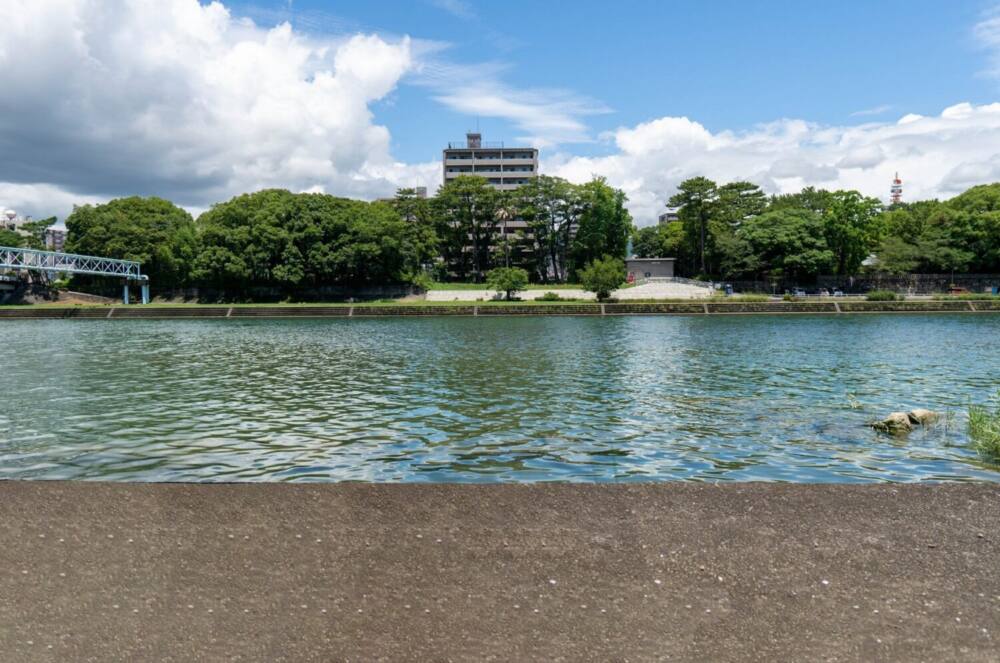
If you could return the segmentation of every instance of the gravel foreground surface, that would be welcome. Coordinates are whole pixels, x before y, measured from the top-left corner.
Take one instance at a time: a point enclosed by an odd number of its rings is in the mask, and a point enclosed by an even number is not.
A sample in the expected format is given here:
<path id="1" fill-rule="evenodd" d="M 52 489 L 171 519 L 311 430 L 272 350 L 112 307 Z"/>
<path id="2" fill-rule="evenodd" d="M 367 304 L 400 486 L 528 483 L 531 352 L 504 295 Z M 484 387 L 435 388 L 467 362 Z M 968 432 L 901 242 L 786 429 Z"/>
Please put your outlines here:
<path id="1" fill-rule="evenodd" d="M 0 482 L 0 661 L 598 660 L 997 661 L 1000 646 L 1000 485 L 781 485 L 773 484 L 515 485 L 257 484 L 229 485 Z"/>

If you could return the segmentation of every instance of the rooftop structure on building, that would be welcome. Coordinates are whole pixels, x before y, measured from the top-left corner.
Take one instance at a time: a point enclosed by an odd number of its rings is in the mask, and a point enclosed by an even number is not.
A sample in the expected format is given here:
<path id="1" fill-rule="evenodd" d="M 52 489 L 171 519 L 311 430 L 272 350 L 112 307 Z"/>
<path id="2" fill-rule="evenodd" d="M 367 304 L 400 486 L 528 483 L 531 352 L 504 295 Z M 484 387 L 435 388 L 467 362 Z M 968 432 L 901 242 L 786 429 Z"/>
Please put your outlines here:
<path id="1" fill-rule="evenodd" d="M 513 190 L 529 182 L 538 175 L 538 149 L 524 146 L 508 146 L 503 143 L 490 143 L 482 141 L 482 134 L 469 132 L 464 142 L 450 143 L 443 153 L 443 180 L 445 184 L 458 177 L 465 175 L 473 175 L 485 178 L 492 187 L 501 190 Z"/>
<path id="2" fill-rule="evenodd" d="M 662 225 L 673 222 L 679 221 L 679 215 L 680 207 L 670 207 L 668 206 L 665 212 L 661 213 L 658 218 L 658 223 Z"/>

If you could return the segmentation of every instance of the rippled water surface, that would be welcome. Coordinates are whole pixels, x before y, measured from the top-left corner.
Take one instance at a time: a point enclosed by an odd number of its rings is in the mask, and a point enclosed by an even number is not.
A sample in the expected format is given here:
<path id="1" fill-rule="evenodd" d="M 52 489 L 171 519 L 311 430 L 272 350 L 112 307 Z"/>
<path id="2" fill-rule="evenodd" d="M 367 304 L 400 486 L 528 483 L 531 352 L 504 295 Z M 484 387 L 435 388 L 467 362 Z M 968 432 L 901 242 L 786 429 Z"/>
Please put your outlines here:
<path id="1" fill-rule="evenodd" d="M 0 478 L 139 480 L 144 481 L 450 481 L 767 480 L 827 482 L 1000 479 L 966 446 L 965 405 L 986 400 L 1000 385 L 1000 316 L 812 316 L 405 319 L 194 321 L 4 321 L 0 395 Z M 943 423 L 900 440 L 876 435 L 865 424 L 880 414 L 919 406 L 949 412 Z"/>

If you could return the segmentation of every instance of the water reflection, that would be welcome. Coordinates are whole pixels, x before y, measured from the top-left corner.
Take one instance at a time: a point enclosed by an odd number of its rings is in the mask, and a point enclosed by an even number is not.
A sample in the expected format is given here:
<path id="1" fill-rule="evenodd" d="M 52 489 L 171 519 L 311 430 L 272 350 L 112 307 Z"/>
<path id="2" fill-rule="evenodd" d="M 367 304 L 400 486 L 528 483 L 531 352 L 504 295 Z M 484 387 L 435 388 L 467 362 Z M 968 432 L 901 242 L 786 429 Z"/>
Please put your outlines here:
<path id="1" fill-rule="evenodd" d="M 496 481 L 759 480 L 827 482 L 1000 479 L 965 447 L 963 413 L 966 402 L 984 400 L 998 386 L 998 363 L 990 347 L 1000 330 L 1000 316 L 885 316 L 514 318 L 192 321 L 7 321 L 0 404 L 0 477 L 176 481 Z M 956 412 L 946 423 L 901 440 L 876 436 L 864 424 L 880 413 L 919 406 Z"/>

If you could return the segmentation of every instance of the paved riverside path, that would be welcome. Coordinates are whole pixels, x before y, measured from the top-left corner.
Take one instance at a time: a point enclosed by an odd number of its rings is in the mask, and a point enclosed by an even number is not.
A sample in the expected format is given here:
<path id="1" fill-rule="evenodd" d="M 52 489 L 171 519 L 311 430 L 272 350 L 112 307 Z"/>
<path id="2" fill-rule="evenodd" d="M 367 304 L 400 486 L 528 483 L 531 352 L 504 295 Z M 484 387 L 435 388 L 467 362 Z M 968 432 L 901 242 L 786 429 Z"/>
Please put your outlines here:
<path id="1" fill-rule="evenodd" d="M 121 484 L 0 481 L 0 661 L 394 660 L 677 660 L 996 661 L 1000 645 L 1000 485 L 908 485 L 650 484 L 618 485 Z"/>

